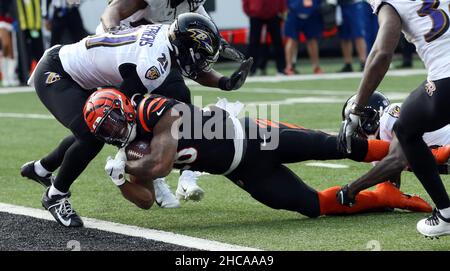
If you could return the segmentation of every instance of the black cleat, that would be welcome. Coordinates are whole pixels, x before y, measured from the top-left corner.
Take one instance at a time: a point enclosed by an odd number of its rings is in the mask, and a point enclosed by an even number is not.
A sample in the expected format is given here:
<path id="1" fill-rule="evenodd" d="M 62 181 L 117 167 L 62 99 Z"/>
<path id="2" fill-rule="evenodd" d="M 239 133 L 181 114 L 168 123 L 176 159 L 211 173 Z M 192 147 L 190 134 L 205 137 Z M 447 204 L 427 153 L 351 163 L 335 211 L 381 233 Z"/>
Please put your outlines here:
<path id="1" fill-rule="evenodd" d="M 69 203 L 70 191 L 67 195 L 61 196 L 57 196 L 50 198 L 48 195 L 49 188 L 45 190 L 42 200 L 42 206 L 51 213 L 57 222 L 63 226 L 68 227 L 82 227 L 83 223 L 82 219 L 76 214 L 75 210 L 73 210 L 70 201 Z"/>
<path id="2" fill-rule="evenodd" d="M 352 207 L 356 202 L 355 198 L 350 198 L 349 196 L 348 185 L 344 185 L 337 193 L 336 195 L 338 203 L 345 206 Z"/>
<path id="3" fill-rule="evenodd" d="M 50 174 L 44 177 L 39 176 L 35 171 L 34 166 L 35 161 L 32 161 L 28 162 L 23 165 L 22 166 L 20 170 L 22 178 L 23 177 L 25 177 L 38 183 L 45 187 L 48 187 L 52 185 L 53 176 L 54 175 Z"/>

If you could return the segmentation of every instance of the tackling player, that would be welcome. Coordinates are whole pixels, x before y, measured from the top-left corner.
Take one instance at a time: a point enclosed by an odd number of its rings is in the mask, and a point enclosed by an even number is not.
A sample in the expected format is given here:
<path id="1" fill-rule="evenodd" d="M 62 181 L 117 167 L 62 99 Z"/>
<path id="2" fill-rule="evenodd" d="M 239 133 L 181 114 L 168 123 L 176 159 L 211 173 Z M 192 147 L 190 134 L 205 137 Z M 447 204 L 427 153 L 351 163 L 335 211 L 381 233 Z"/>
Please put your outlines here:
<path id="1" fill-rule="evenodd" d="M 178 15 L 184 13 L 193 12 L 210 18 L 203 5 L 206 0 L 112 0 L 105 10 L 101 18 L 101 22 L 97 28 L 96 33 L 113 33 L 120 30 L 144 24 L 171 24 Z M 181 174 L 176 192 L 178 198 L 198 200 L 203 196 L 204 191 L 197 185 L 196 180 L 199 174 L 185 169 Z M 190 91 L 184 81 L 183 77 L 179 71 L 174 68 L 169 74 L 164 83 L 153 92 L 165 96 L 177 98 L 169 93 L 174 90 L 178 93 L 182 93 L 186 98 L 181 100 L 185 102 L 190 101 Z M 225 58 L 240 62 L 245 61 L 245 56 L 240 52 L 231 46 L 221 37 L 220 55 Z M 178 206 L 179 202 L 172 194 L 163 180 L 157 179 L 156 182 L 162 185 L 155 186 L 156 191 L 163 190 L 167 196 L 158 201 L 170 205 Z M 163 189 L 156 189 L 159 187 Z"/>
<path id="2" fill-rule="evenodd" d="M 64 139 L 56 149 L 43 159 L 26 163 L 21 169 L 22 176 L 32 179 L 49 187 L 43 195 L 42 204 L 54 217 L 59 223 L 67 227 L 77 227 L 83 225 L 81 218 L 77 215 L 68 199 L 70 196 L 69 189 L 71 185 L 103 147 L 103 142 L 91 134 L 83 119 L 82 110 L 86 100 L 93 91 L 102 86 L 118 86 L 129 98 L 138 93 L 151 93 L 163 83 L 172 69 L 179 69 L 186 76 L 203 85 L 228 90 L 239 88 L 244 82 L 251 66 L 252 59 L 243 63 L 239 72 L 228 78 L 213 70 L 212 66 L 218 58 L 220 43 L 218 28 L 207 18 L 197 14 L 188 13 L 180 15 L 171 25 L 148 25 L 114 34 L 106 34 L 87 37 L 78 43 L 62 46 L 56 46 L 48 50 L 40 61 L 29 83 L 35 86 L 39 98 L 60 123 L 70 130 L 73 134 Z M 118 144 L 126 144 L 127 138 L 131 137 L 134 130 L 130 129 L 126 139 Z M 169 95 L 176 97 L 178 93 L 174 89 Z M 59 168 L 58 174 L 54 178 L 52 172 Z"/>
<path id="3" fill-rule="evenodd" d="M 402 32 L 408 40 L 414 44 L 428 71 L 428 78 L 416 90 L 412 92 L 404 102 L 402 108 L 402 113 L 394 125 L 394 131 L 402 148 L 409 165 L 434 202 L 437 208 L 429 218 L 418 221 L 417 230 L 425 236 L 437 236 L 450 234 L 450 199 L 440 177 L 438 169 L 431 152 L 422 137 L 424 133 L 436 130 L 450 123 L 450 108 L 448 104 L 450 92 L 450 61 L 448 52 L 450 41 L 449 23 L 450 5 L 450 0 L 434 1 L 415 1 L 371 0 L 373 11 L 377 13 L 380 27 L 375 43 L 367 60 L 363 78 L 360 84 L 355 102 L 347 113 L 340 134 L 340 145 L 350 151 L 355 150 L 351 145 L 350 137 L 355 133 L 360 118 L 370 96 L 376 89 L 384 77 L 389 67 Z"/>
<path id="4" fill-rule="evenodd" d="M 126 161 L 123 151 L 119 151 L 115 159 L 108 159 L 105 170 L 126 198 L 140 207 L 150 208 L 152 201 L 151 189 L 144 190 L 150 180 L 168 175 L 173 168 L 188 169 L 225 176 L 260 202 L 272 208 L 289 210 L 298 212 L 309 217 L 316 217 L 322 215 L 354 213 L 387 207 L 407 209 L 417 211 L 431 211 L 431 206 L 417 196 L 406 196 L 389 182 L 379 185 L 375 191 L 363 191 L 360 195 L 354 209 L 336 203 L 335 196 L 340 187 L 335 187 L 319 192 L 310 187 L 284 165 L 309 160 L 321 160 L 349 158 L 358 161 L 370 161 L 379 159 L 386 154 L 388 144 L 384 141 L 355 138 L 351 141 L 358 147 L 356 151 L 349 155 L 337 149 L 337 137 L 291 124 L 260 119 L 238 118 L 221 108 L 226 108 L 231 112 L 240 110 L 232 109 L 233 105 L 227 104 L 212 106 L 206 110 L 165 97 L 154 95 L 135 99 L 136 109 L 119 104 L 131 104 L 119 91 L 110 89 L 96 92 L 89 97 L 84 109 L 85 120 L 92 133 L 107 143 L 122 142 L 127 138 L 128 127 L 137 125 L 137 138 L 151 140 L 150 145 L 151 153 L 138 160 Z M 274 148 L 267 148 L 268 143 L 275 135 L 279 136 L 279 144 Z M 134 176 L 135 182 L 131 183 L 125 180 L 125 172 Z M 208 126 L 212 129 L 212 134 L 208 133 Z"/>
<path id="5" fill-rule="evenodd" d="M 401 103 L 395 103 L 391 104 L 385 96 L 376 90 L 370 98 L 368 104 L 364 109 L 364 114 L 362 115 L 356 132 L 359 137 L 366 138 L 377 138 L 390 142 L 390 149 L 389 154 L 376 164 L 370 171 L 359 178 L 355 181 L 343 187 L 337 194 L 338 200 L 342 205 L 352 206 L 355 202 L 355 196 L 361 191 L 382 182 L 388 180 L 395 183 L 398 188 L 400 185 L 400 178 L 401 172 L 409 165 L 400 146 L 393 130 L 394 125 L 400 115 Z M 441 129 L 424 134 L 423 138 L 427 145 L 431 148 L 437 163 L 442 174 L 448 174 L 448 162 L 450 155 L 450 125 L 446 125 Z M 343 119 L 345 114 L 344 113 L 352 104 L 355 98 L 354 94 L 344 105 L 343 110 Z"/>

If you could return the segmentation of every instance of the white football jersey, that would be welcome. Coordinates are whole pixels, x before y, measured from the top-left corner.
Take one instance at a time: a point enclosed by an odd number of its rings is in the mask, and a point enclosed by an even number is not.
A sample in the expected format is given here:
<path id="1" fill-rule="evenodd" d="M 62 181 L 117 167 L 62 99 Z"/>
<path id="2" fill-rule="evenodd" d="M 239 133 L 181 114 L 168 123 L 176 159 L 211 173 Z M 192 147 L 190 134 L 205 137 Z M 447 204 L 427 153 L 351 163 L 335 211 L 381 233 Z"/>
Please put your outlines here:
<path id="1" fill-rule="evenodd" d="M 130 28 L 130 23 L 144 19 L 152 23 L 159 24 L 171 24 L 175 19 L 179 15 L 185 13 L 191 12 L 195 12 L 205 16 L 210 17 L 209 16 L 203 6 L 203 5 L 206 0 L 197 0 L 190 3 L 186 0 L 179 4 L 175 9 L 170 6 L 170 1 L 164 0 L 144 0 L 149 5 L 143 9 L 138 11 L 129 17 L 121 21 L 120 24 Z M 96 30 L 96 34 L 104 33 L 104 30 L 102 24 L 98 25 Z"/>
<path id="2" fill-rule="evenodd" d="M 117 34 L 104 34 L 87 37 L 77 43 L 63 46 L 59 53 L 63 68 L 79 85 L 86 89 L 91 89 L 103 86 L 119 86 L 123 80 L 118 68 L 123 64 L 128 63 L 135 64 L 138 75 L 142 82 L 149 92 L 153 91 L 163 83 L 169 73 L 171 68 L 170 45 L 168 38 L 168 25 L 154 24 L 156 25 L 147 25 L 121 32 Z"/>
<path id="3" fill-rule="evenodd" d="M 428 71 L 428 79 L 432 81 L 450 77 L 450 33 L 449 28 L 450 0 L 432 1 L 389 0 L 371 0 L 370 2 L 376 14 L 383 2 L 389 4 L 394 7 L 401 18 L 402 24 L 402 30 L 407 40 L 415 45 L 419 56 L 423 61 Z"/>
<path id="4" fill-rule="evenodd" d="M 392 141 L 393 137 L 393 127 L 395 122 L 398 118 L 400 114 L 401 103 L 394 103 L 387 107 L 384 111 L 380 119 L 380 139 L 387 141 Z M 431 132 L 425 133 L 423 136 L 424 141 L 428 146 L 439 145 L 441 146 L 450 144 L 450 125 L 447 125 L 442 128 L 438 130 Z"/>

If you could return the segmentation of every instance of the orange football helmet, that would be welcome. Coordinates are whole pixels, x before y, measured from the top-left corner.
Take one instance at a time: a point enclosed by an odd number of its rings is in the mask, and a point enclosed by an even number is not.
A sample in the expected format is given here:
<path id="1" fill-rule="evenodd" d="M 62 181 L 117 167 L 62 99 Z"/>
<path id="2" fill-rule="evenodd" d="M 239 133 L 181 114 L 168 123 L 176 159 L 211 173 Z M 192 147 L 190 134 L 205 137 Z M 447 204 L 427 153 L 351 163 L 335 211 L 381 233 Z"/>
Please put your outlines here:
<path id="1" fill-rule="evenodd" d="M 114 145 L 120 148 L 125 146 L 128 142 L 132 133 L 135 122 L 136 112 L 131 102 L 123 93 L 116 89 L 112 88 L 103 88 L 90 95 L 85 104 L 83 111 L 85 121 L 91 132 L 98 138 L 106 143 Z"/>

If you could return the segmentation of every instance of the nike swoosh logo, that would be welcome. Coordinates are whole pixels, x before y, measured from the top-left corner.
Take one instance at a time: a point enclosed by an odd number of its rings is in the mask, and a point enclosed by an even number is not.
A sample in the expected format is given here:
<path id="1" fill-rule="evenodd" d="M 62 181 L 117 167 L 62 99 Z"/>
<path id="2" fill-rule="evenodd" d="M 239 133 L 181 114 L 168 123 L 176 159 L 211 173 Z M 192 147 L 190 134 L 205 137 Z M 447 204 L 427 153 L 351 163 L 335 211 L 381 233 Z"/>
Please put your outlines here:
<path id="1" fill-rule="evenodd" d="M 64 220 L 57 211 L 56 214 L 58 218 L 58 219 L 64 226 L 69 227 L 71 223 L 71 219 L 69 218 L 68 220 Z"/>
<path id="2" fill-rule="evenodd" d="M 155 113 L 159 116 L 163 113 L 163 112 L 165 108 L 165 105 L 164 107 Z"/>

